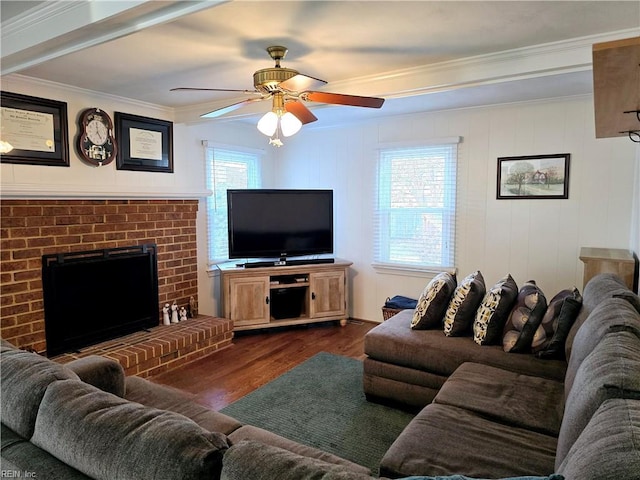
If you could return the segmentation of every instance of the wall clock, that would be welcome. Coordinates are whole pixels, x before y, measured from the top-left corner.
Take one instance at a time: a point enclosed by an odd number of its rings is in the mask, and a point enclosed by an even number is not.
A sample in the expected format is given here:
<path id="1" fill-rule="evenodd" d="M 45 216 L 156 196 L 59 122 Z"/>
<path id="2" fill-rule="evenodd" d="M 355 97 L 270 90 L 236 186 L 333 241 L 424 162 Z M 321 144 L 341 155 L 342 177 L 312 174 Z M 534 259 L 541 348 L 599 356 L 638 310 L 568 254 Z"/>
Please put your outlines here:
<path id="1" fill-rule="evenodd" d="M 114 135 L 113 123 L 109 115 L 104 111 L 97 108 L 89 108 L 82 112 L 79 119 L 79 133 L 77 143 L 77 150 L 82 159 L 94 165 L 100 166 L 108 164 L 116 158 L 117 152 L 117 145 Z"/>

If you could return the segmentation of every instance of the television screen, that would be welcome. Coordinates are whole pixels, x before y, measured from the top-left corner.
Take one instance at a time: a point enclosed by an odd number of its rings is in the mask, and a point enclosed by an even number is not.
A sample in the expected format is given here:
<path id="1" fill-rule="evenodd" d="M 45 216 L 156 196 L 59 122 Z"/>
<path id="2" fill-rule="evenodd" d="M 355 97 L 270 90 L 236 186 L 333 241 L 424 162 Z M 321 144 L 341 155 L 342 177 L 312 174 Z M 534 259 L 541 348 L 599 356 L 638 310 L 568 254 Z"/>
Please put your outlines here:
<path id="1" fill-rule="evenodd" d="M 159 308 L 156 246 L 152 244 L 138 246 L 43 256 L 43 289 L 45 309 L 45 331 L 48 356 L 76 350 L 89 345 L 147 328 L 159 325 Z"/>
<path id="2" fill-rule="evenodd" d="M 244 190 L 227 190 L 228 212 L 229 258 L 280 258 L 333 253 L 333 190 L 284 190 L 246 189 Z"/>

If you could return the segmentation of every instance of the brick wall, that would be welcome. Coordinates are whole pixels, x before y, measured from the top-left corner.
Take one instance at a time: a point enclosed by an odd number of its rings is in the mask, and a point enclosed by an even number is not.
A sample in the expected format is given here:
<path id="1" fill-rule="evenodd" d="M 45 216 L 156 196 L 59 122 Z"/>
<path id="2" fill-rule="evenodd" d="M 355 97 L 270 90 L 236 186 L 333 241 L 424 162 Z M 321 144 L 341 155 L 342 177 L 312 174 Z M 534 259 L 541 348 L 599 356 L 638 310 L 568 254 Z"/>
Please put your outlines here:
<path id="1" fill-rule="evenodd" d="M 3 200 L 0 206 L 0 336 L 18 346 L 44 352 L 46 348 L 41 271 L 41 257 L 45 254 L 130 246 L 146 243 L 156 243 L 158 248 L 159 297 L 158 316 L 160 322 L 162 304 L 176 300 L 181 306 L 187 304 L 191 295 L 197 300 L 196 220 L 198 200 Z"/>

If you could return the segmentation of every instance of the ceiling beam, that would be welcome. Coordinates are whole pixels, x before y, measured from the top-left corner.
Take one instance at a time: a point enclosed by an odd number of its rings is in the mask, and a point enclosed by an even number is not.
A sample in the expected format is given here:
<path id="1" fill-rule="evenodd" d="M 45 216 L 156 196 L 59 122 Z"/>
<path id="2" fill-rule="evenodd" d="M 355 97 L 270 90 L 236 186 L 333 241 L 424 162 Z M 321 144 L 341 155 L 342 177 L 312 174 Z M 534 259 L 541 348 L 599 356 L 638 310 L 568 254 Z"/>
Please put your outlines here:
<path id="1" fill-rule="evenodd" d="M 5 75 L 36 65 L 51 59 L 124 36 L 146 28 L 172 21 L 180 17 L 219 5 L 230 0 L 212 0 L 166 1 L 160 2 L 148 0 L 110 1 L 86 1 L 71 2 L 60 0 L 40 2 L 39 4 L 21 14 L 2 22 L 1 29 L 1 61 L 0 74 Z"/>

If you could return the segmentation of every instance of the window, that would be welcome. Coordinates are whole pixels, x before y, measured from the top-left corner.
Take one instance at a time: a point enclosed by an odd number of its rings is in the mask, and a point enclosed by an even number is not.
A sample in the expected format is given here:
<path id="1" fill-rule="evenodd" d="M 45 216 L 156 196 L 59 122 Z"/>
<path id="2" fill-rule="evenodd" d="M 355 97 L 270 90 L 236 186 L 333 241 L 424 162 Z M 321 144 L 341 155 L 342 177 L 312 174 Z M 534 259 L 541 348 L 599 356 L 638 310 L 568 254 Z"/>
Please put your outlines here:
<path id="1" fill-rule="evenodd" d="M 206 147 L 207 187 L 213 194 L 207 198 L 208 238 L 209 259 L 210 263 L 228 259 L 227 189 L 257 188 L 261 187 L 260 162 L 260 154 L 251 152 L 214 147 Z"/>
<path id="2" fill-rule="evenodd" d="M 437 144 L 413 147 L 384 148 L 379 151 L 377 201 L 375 212 L 375 238 L 374 253 L 376 266 L 432 270 L 450 269 L 454 267 L 455 235 L 457 145 L 460 140 L 457 136 Z"/>

